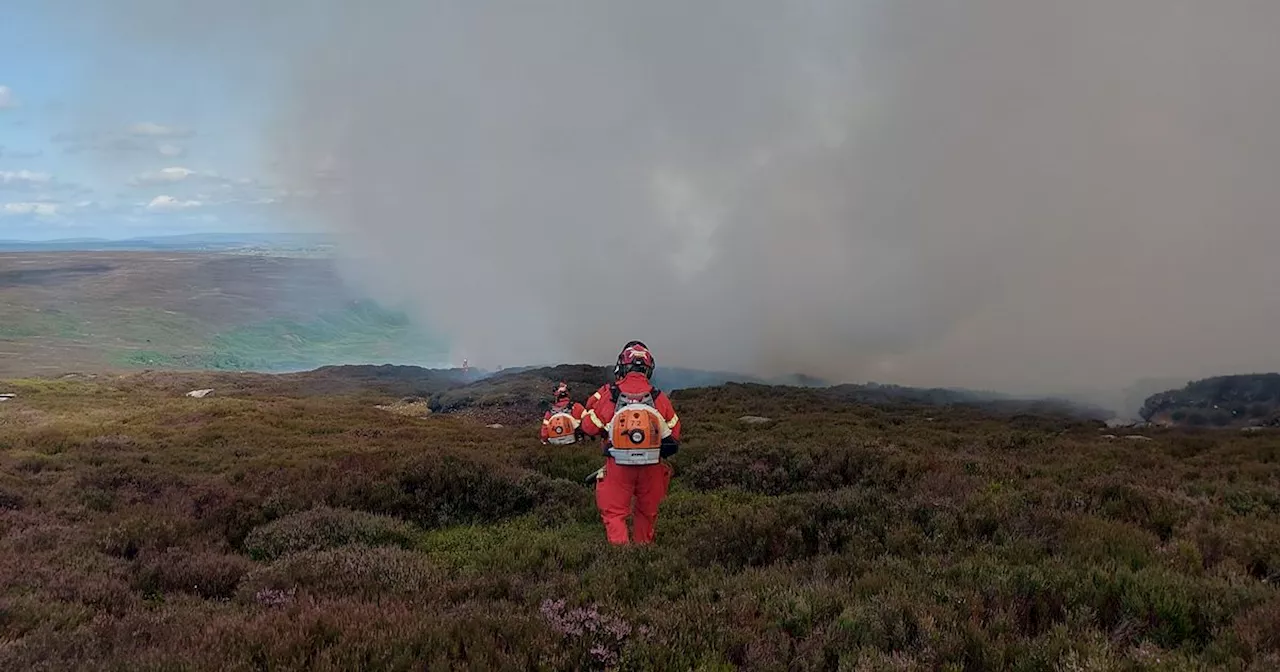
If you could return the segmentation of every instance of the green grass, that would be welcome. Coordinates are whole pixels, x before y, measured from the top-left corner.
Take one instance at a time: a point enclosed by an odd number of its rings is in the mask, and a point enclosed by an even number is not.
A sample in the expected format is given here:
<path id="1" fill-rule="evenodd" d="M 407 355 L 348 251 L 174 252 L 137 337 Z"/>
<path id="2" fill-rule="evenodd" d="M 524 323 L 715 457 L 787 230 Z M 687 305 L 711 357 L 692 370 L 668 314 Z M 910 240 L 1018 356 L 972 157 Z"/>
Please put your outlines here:
<path id="1" fill-rule="evenodd" d="M 201 341 L 206 327 L 199 319 L 182 313 L 151 308 L 114 308 L 99 318 L 87 322 L 86 328 L 98 338 L 111 342 L 131 344 L 147 343 L 157 348 L 182 348 Z"/>
<path id="2" fill-rule="evenodd" d="M 191 376 L 150 376 L 106 382 L 24 380 L 5 385 L 20 395 L 0 412 L 0 669 L 735 669 L 1268 670 L 1280 664 L 1280 434 L 1161 429 L 1143 443 L 1105 440 L 1097 424 L 1052 417 L 999 418 L 972 409 L 851 405 L 813 391 L 737 386 L 674 393 L 687 433 L 671 495 L 662 506 L 656 547 L 618 549 L 606 545 L 590 490 L 576 481 L 599 462 L 596 446 L 540 446 L 536 422 L 510 421 L 504 430 L 446 412 L 415 420 L 374 409 L 389 397 L 367 390 L 314 395 L 319 377 L 295 388 L 263 377 L 211 374 L 220 392 L 202 401 L 183 397 Z M 736 422 L 746 413 L 771 415 L 777 422 L 757 428 Z"/>
<path id="3" fill-rule="evenodd" d="M 210 326 L 192 315 L 147 308 L 118 308 L 84 317 L 88 310 L 18 309 L 12 307 L 3 311 L 7 317 L 0 321 L 0 341 L 57 343 L 62 342 L 94 343 L 94 348 L 107 352 L 109 362 L 128 368 L 230 371 L 294 371 L 355 362 L 441 361 L 447 354 L 445 343 L 426 335 L 402 313 L 383 309 L 372 303 L 360 302 L 341 310 L 320 312 L 311 320 L 273 319 L 210 333 Z"/>
<path id="4" fill-rule="evenodd" d="M 214 356 L 232 361 L 254 363 L 249 368 L 264 370 L 305 369 L 354 361 L 380 361 L 401 358 L 407 353 L 415 353 L 429 360 L 441 358 L 447 351 L 442 342 L 428 338 L 401 313 L 382 309 L 372 303 L 362 302 L 341 311 L 326 312 L 307 322 L 279 319 L 238 328 L 214 337 L 210 346 Z"/>
<path id="5" fill-rule="evenodd" d="M 432 333 L 412 327 L 405 315 L 368 301 L 350 302 L 359 297 L 346 286 L 331 261 L 191 253 L 104 252 L 60 253 L 0 253 L 0 262 L 17 271 L 5 275 L 0 301 L 0 376 L 59 375 L 63 373 L 133 369 L 285 371 L 348 363 L 440 363 L 447 353 L 443 345 Z"/>
<path id="6" fill-rule="evenodd" d="M 447 350 L 443 343 L 424 335 L 403 313 L 383 309 L 369 302 L 360 302 L 341 310 L 322 312 L 312 320 L 275 319 L 238 327 L 210 336 L 198 335 L 198 326 L 176 319 L 157 321 L 157 336 L 144 338 L 149 320 L 136 319 L 130 322 L 133 326 L 119 333 L 142 332 L 131 335 L 131 343 L 147 342 L 147 347 L 118 352 L 114 361 L 125 366 L 164 369 L 283 371 L 306 370 L 323 366 L 366 361 L 438 361 L 445 357 Z M 155 347 L 151 343 L 165 343 L 168 347 Z"/>
<path id="7" fill-rule="evenodd" d="M 84 336 L 84 325 L 71 314 L 60 310 L 50 309 L 36 309 L 8 304 L 0 304 L 0 340 L 41 339 L 47 338 L 62 339 L 72 339 Z"/>

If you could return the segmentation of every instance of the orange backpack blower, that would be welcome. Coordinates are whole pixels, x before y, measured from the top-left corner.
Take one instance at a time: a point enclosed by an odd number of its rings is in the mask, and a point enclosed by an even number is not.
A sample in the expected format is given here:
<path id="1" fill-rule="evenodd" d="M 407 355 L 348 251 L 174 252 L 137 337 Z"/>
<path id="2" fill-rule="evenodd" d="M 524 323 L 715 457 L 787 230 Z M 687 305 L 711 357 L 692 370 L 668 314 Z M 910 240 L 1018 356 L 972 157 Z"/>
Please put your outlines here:
<path id="1" fill-rule="evenodd" d="M 576 434 L 578 427 L 578 422 L 572 415 L 572 404 L 568 404 L 563 410 L 553 413 L 549 419 L 547 427 L 548 433 L 547 441 L 552 444 L 563 445 L 576 443 Z"/>
<path id="2" fill-rule="evenodd" d="M 654 405 L 656 390 L 652 389 L 641 395 L 627 395 L 614 385 L 612 389 L 612 398 L 615 405 L 614 415 L 606 427 L 610 443 L 609 452 L 617 464 L 634 465 L 658 464 L 663 439 L 670 435 L 670 429 Z"/>

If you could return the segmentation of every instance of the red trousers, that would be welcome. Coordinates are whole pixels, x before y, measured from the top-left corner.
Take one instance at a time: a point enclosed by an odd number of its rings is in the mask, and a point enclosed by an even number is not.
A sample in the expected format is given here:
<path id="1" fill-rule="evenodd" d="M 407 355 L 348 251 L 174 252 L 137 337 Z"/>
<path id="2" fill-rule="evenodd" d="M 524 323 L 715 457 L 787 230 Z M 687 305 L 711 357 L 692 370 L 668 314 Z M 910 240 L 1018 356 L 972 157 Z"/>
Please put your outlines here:
<path id="1" fill-rule="evenodd" d="M 596 498 L 609 542 L 616 545 L 628 544 L 627 516 L 633 514 L 634 540 L 637 544 L 653 544 L 659 505 L 666 495 L 672 475 L 672 468 L 664 462 L 645 466 L 617 465 L 613 458 L 607 458 L 604 478 L 596 484 Z"/>

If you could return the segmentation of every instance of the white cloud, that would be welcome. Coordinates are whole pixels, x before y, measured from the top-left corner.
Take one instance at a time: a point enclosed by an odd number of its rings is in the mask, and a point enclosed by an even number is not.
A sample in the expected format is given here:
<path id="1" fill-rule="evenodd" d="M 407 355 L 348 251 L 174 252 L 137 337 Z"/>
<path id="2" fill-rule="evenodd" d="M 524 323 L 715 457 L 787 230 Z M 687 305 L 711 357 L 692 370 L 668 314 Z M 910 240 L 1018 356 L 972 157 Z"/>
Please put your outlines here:
<path id="1" fill-rule="evenodd" d="M 101 203 L 91 200 L 83 200 L 75 202 L 66 202 L 44 197 L 33 200 L 0 204 L 0 216 L 21 217 L 56 218 L 62 218 L 76 213 L 89 211 L 98 212 L 104 211 Z"/>
<path id="2" fill-rule="evenodd" d="M 11 87 L 0 85 L 0 109 L 5 109 L 17 107 L 17 103 L 13 95 Z"/>
<path id="3" fill-rule="evenodd" d="M 199 173 L 186 167 L 174 166 L 176 167 L 167 167 L 160 170 L 142 174 L 136 177 L 131 181 L 135 184 L 146 184 L 169 183 L 181 182 Z"/>
<path id="4" fill-rule="evenodd" d="M 127 129 L 130 135 L 144 137 L 169 138 L 190 137 L 193 133 L 189 130 L 160 124 L 152 122 L 143 122 L 134 124 Z"/>
<path id="5" fill-rule="evenodd" d="M 179 157 L 185 154 L 185 150 L 182 146 L 170 143 L 162 143 L 156 148 L 160 155 L 171 158 Z"/>
<path id="6" fill-rule="evenodd" d="M 8 216 L 56 216 L 61 211 L 61 207 L 58 203 L 38 202 L 16 202 L 12 203 L 5 203 L 0 210 L 0 214 Z"/>
<path id="7" fill-rule="evenodd" d="M 145 206 L 147 210 L 157 212 L 173 212 L 193 208 L 201 207 L 203 203 L 197 200 L 180 200 L 171 196 L 165 195 L 161 195 L 156 197 Z"/>
<path id="8" fill-rule="evenodd" d="M 253 180 L 235 180 L 221 175 L 216 172 L 195 170 L 184 166 L 169 166 L 161 169 L 140 174 L 130 179 L 129 184 L 135 187 L 142 187 L 155 185 L 178 184 L 190 184 L 209 189 L 224 191 L 241 189 L 241 185 L 254 185 Z"/>
<path id="9" fill-rule="evenodd" d="M 51 181 L 52 177 L 49 173 L 35 172 L 27 170 L 20 170 L 18 171 L 0 171 L 0 185 L 8 186 L 12 185 L 23 186 L 45 185 Z"/>
<path id="10" fill-rule="evenodd" d="M 28 170 L 19 170 L 15 171 L 0 171 L 0 192 L 21 193 L 26 194 L 25 198 L 30 202 L 47 200 L 55 198 L 50 194 L 58 193 L 65 197 L 69 192 L 84 194 L 91 191 L 84 187 L 74 184 L 61 182 L 48 173 Z"/>

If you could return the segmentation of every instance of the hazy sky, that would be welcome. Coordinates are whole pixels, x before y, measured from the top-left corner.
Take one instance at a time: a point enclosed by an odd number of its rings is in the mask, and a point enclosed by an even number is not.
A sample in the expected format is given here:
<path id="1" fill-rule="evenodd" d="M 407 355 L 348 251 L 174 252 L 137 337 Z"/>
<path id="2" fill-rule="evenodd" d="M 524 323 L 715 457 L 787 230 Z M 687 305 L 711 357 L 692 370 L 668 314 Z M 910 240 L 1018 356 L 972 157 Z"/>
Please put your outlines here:
<path id="1" fill-rule="evenodd" d="M 102 16 L 129 3 L 4 0 L 0 23 L 0 238 L 33 239 L 90 236 L 114 237 L 199 231 L 245 231 L 294 225 L 297 219 L 270 207 L 282 199 L 277 187 L 267 180 L 270 158 L 263 151 L 264 127 L 275 104 L 264 93 L 280 82 L 265 69 L 227 69 L 216 61 L 184 54 L 183 49 L 145 39 L 122 41 L 116 32 L 102 29 Z"/>
<path id="2" fill-rule="evenodd" d="M 628 338 L 646 339 L 665 364 L 1029 391 L 1119 386 L 1143 376 L 1186 376 L 1280 368 L 1274 334 L 1280 322 L 1280 132 L 1279 3 L 1268 0 L 967 0 L 796 0 L 437 2 L 329 0 L 119 0 L 90 7 L 67 0 L 10 0 L 0 38 L 0 80 L 18 106 L 0 114 L 0 143 L 39 158 L 0 157 L 0 170 L 38 170 L 90 192 L 25 191 L 30 174 L 2 193 L 14 211 L 0 226 L 89 228 L 262 222 L 315 224 L 342 235 L 350 276 L 381 298 L 405 302 L 422 320 L 447 333 L 474 362 L 607 361 Z M 88 217 L 96 207 L 117 217 Z"/>

